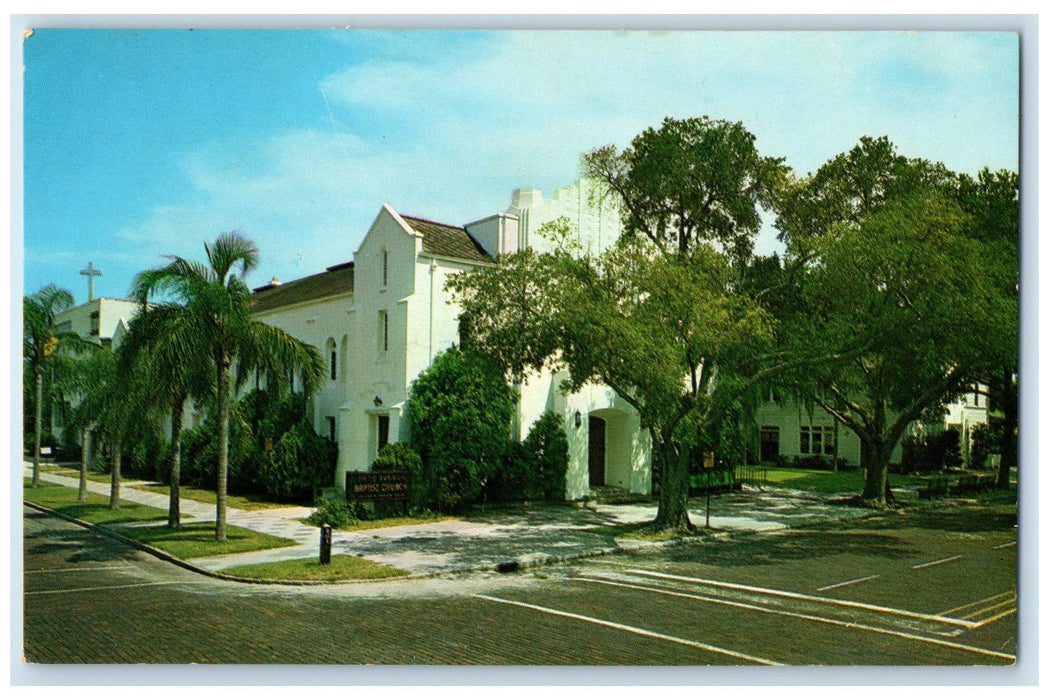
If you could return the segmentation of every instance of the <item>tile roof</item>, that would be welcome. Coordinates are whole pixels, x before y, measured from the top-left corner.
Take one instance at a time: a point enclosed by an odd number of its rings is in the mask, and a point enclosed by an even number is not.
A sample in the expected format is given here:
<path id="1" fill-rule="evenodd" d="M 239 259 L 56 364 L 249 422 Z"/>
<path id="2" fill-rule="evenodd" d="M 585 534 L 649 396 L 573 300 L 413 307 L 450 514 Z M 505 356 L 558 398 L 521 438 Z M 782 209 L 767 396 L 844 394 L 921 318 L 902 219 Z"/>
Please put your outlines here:
<path id="1" fill-rule="evenodd" d="M 262 312 L 298 303 L 346 293 L 353 293 L 354 267 L 352 261 L 331 266 L 324 272 L 282 284 L 261 286 L 255 289 L 251 297 L 252 312 Z"/>
<path id="2" fill-rule="evenodd" d="M 443 224 L 420 218 L 401 214 L 401 218 L 409 224 L 413 230 L 423 237 L 423 251 L 429 254 L 477 262 L 494 262 L 488 254 L 470 235 L 464 228 Z"/>

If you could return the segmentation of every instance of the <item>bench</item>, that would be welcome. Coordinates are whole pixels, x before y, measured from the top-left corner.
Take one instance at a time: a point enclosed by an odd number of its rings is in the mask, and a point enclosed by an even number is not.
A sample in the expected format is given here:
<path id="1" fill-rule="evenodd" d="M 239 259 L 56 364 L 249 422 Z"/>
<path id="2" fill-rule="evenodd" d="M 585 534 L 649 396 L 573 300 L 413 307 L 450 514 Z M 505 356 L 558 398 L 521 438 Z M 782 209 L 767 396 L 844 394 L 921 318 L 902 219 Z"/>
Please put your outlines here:
<path id="1" fill-rule="evenodd" d="M 929 499 L 941 496 L 946 496 L 949 491 L 949 478 L 945 475 L 934 475 L 929 477 L 924 486 L 917 488 L 917 496 L 922 499 Z"/>

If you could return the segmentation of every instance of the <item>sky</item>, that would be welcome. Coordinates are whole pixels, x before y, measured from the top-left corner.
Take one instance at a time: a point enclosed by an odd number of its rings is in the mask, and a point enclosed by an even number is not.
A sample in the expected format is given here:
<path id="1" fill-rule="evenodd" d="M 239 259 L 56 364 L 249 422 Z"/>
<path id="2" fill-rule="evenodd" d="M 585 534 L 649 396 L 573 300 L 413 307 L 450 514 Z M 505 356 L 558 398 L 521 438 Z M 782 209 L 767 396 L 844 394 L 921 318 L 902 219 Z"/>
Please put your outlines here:
<path id="1" fill-rule="evenodd" d="M 350 259 L 385 201 L 404 214 L 460 225 L 506 209 L 515 188 L 541 188 L 545 196 L 579 178 L 579 155 L 605 143 L 625 147 L 635 135 L 669 117 L 705 116 L 744 123 L 763 155 L 783 157 L 798 174 L 807 174 L 867 136 L 888 136 L 902 155 L 939 161 L 957 172 L 1019 168 L 1019 46 L 1016 34 L 1005 32 L 431 31 L 409 30 L 168 30 L 38 29 L 23 42 L 23 289 L 29 294 L 52 282 L 87 301 L 87 279 L 78 273 L 90 262 L 104 274 L 95 280 L 95 296 L 126 297 L 136 272 L 164 264 L 166 254 L 204 260 L 204 243 L 235 229 L 257 242 L 261 262 L 246 282 L 259 287 L 275 277 L 288 282 Z M 766 226 L 757 249 L 774 250 L 774 232 Z"/>

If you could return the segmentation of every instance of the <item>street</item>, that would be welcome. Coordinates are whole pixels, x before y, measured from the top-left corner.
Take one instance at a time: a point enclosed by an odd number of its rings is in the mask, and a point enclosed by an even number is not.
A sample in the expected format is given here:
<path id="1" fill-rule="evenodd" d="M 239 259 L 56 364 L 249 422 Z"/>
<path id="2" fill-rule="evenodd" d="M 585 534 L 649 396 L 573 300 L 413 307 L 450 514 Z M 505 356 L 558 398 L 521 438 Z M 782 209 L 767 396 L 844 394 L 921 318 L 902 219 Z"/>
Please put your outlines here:
<path id="1" fill-rule="evenodd" d="M 511 574 L 482 573 L 420 580 L 312 586 L 234 584 L 194 574 L 78 526 L 25 509 L 24 586 L 25 658 L 29 663 L 555 665 L 700 666 L 895 665 L 996 666 L 1013 664 L 1017 650 L 1016 548 L 1015 507 L 989 506 L 938 513 L 891 513 L 854 522 L 669 545 Z"/>

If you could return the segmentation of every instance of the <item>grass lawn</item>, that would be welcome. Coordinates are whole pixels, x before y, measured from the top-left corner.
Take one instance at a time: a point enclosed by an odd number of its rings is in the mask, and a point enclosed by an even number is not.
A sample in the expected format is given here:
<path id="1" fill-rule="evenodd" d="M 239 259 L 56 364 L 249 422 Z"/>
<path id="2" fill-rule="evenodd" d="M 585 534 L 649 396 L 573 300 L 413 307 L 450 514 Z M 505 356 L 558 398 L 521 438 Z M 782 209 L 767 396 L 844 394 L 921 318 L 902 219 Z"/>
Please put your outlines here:
<path id="1" fill-rule="evenodd" d="M 35 487 L 31 485 L 31 480 L 24 480 L 23 496 L 25 500 L 53 510 L 69 517 L 77 518 L 94 524 L 109 523 L 144 522 L 166 519 L 167 511 L 122 500 L 117 510 L 109 510 L 109 497 L 88 493 L 88 503 L 77 503 L 78 489 L 42 483 Z"/>
<path id="2" fill-rule="evenodd" d="M 166 525 L 138 527 L 122 527 L 118 529 L 121 534 L 169 553 L 181 559 L 271 549 L 298 544 L 295 541 L 272 536 L 227 524 L 227 541 L 222 543 L 216 542 L 214 538 L 215 526 L 213 522 L 184 524 L 179 530 L 170 530 Z"/>
<path id="3" fill-rule="evenodd" d="M 241 577 L 278 580 L 323 581 L 379 579 L 408 575 L 406 571 L 387 565 L 350 555 L 333 555 L 330 564 L 322 566 L 317 559 L 300 559 L 236 567 L 223 570 L 222 573 Z"/>
<path id="4" fill-rule="evenodd" d="M 249 495 L 245 496 L 227 494 L 227 507 L 248 511 L 253 511 L 292 507 L 293 504 L 279 503 L 267 501 L 261 496 Z M 180 498 L 214 505 L 216 501 L 216 495 L 214 491 L 183 485 L 180 489 Z M 170 487 L 163 484 L 136 485 L 137 490 L 166 495 L 170 493 Z"/>
<path id="5" fill-rule="evenodd" d="M 863 487 L 863 470 L 833 472 L 829 471 L 786 468 L 768 468 L 766 471 L 767 485 L 823 493 L 859 493 Z M 889 474 L 890 487 L 915 486 L 922 482 L 916 477 L 908 475 Z"/>

